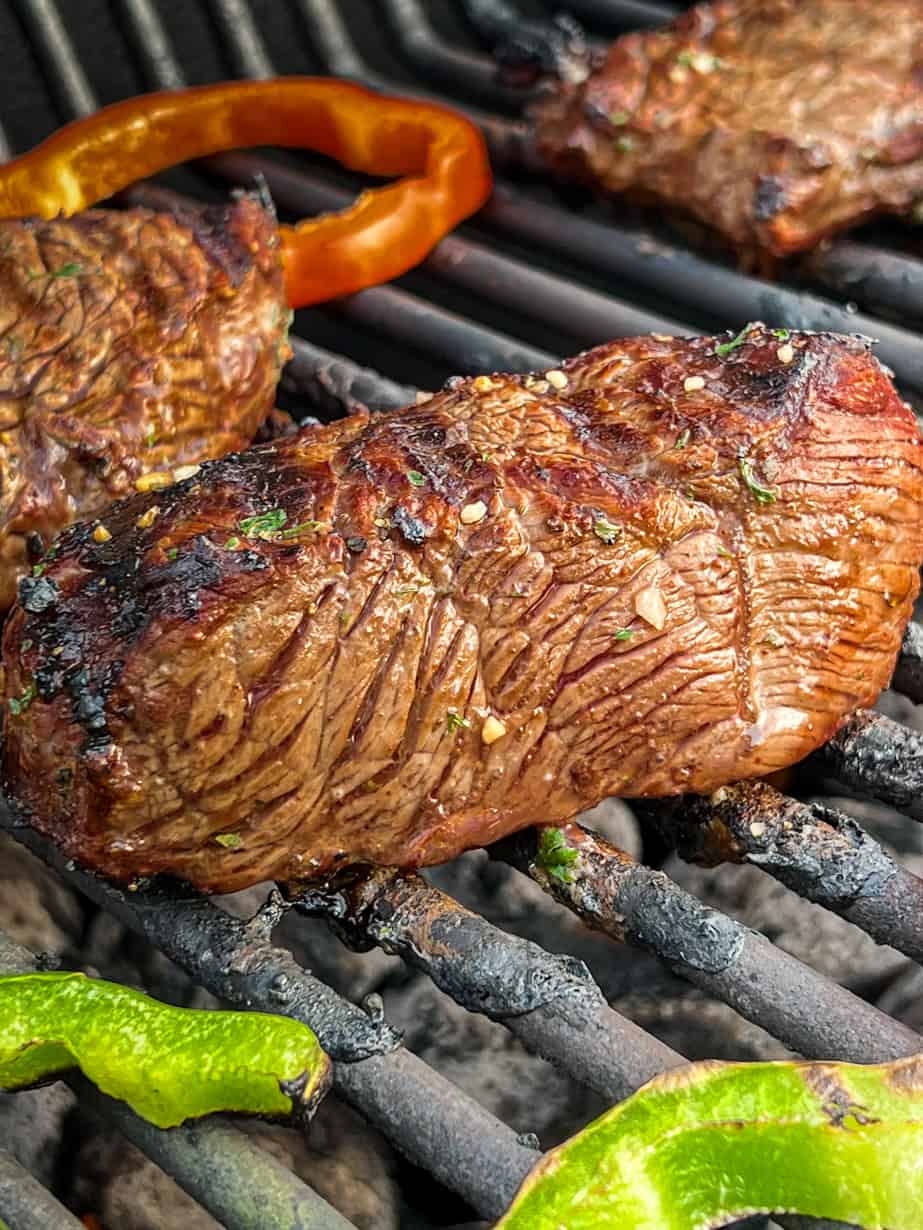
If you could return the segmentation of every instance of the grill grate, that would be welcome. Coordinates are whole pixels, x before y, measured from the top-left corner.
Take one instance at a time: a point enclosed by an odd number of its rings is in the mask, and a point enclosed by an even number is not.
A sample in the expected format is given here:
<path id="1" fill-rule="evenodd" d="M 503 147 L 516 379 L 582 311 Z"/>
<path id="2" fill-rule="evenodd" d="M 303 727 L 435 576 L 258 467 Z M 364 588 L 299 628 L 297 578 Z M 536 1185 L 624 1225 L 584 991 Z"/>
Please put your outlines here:
<path id="1" fill-rule="evenodd" d="M 911 398 L 923 397 L 923 351 L 918 334 L 885 318 L 923 322 L 923 265 L 901 250 L 853 239 L 836 241 L 783 284 L 770 284 L 689 250 L 633 213 L 578 201 L 570 207 L 531 174 L 524 126 L 508 113 L 515 96 L 496 85 L 487 58 L 461 43 L 459 23 L 436 27 L 421 0 L 386 0 L 381 6 L 410 75 L 457 95 L 486 128 L 496 163 L 511 175 L 476 221 L 442 243 L 421 270 L 391 285 L 298 316 L 292 361 L 282 383 L 292 401 L 326 417 L 357 401 L 396 407 L 454 372 L 547 368 L 561 354 L 622 334 L 694 331 L 761 318 L 773 325 L 869 333 Z M 310 1024 L 335 1060 L 335 1088 L 406 1155 L 489 1219 L 501 1213 L 536 1156 L 535 1147 L 406 1050 L 379 1014 L 349 1004 L 270 940 L 285 907 L 277 895 L 247 924 L 190 892 L 156 886 L 126 893 L 72 866 L 4 807 L 0 822 L 92 901 L 160 948 L 196 981 L 233 1006 L 285 1013 Z M 656 1073 L 683 1062 L 682 1056 L 609 1007 L 585 965 L 495 927 L 419 877 L 379 873 L 345 896 L 312 894 L 296 908 L 327 917 L 348 943 L 387 946 L 464 1007 L 502 1022 L 532 1050 L 610 1100 L 621 1098 Z M 923 1049 L 919 1035 L 589 831 L 585 831 L 584 870 L 572 884 L 546 883 L 534 866 L 535 838 L 525 833 L 491 850 L 492 856 L 531 876 L 589 925 L 658 957 L 670 968 L 805 1055 L 877 1062 Z M 918 961 L 923 951 L 923 885 L 846 815 L 758 786 L 740 786 L 709 802 L 645 805 L 645 815 L 690 859 L 749 862 Z M 183 17 L 209 31 L 214 46 L 187 71 L 177 54 L 176 12 L 151 0 L 93 1 L 141 71 L 136 88 L 169 87 L 217 76 L 215 62 L 244 77 L 315 68 L 408 92 L 400 59 L 372 68 L 351 36 L 362 24 L 345 18 L 353 0 L 199 1 Z M 81 1099 L 116 1125 L 228 1227 L 308 1225 L 324 1230 L 349 1224 L 309 1188 L 221 1122 L 177 1133 L 159 1133 L 76 1080 Z M 923 738 L 880 715 L 862 714 L 813 759 L 812 772 L 922 817 Z M 62 120 L 93 110 L 111 86 L 98 61 L 88 64 L 85 6 L 17 0 L 17 14 Z M 341 206 L 356 184 L 312 160 L 235 154 L 209 160 L 209 174 L 239 185 L 262 173 L 282 211 L 298 214 Z M 0 1153 L 0 1217 L 19 1227 L 74 1224 L 70 1213 Z M 669 17 L 674 6 L 633 0 L 570 0 L 570 9 L 593 23 L 596 35 Z M 923 632 L 911 626 L 894 681 L 915 702 L 923 698 Z M 0 969 L 29 968 L 29 957 L 0 939 Z M 172 189 L 145 184 L 125 199 L 163 204 Z M 204 197 L 215 193 L 214 183 L 186 174 L 169 180 Z M 280 57 L 275 26 L 296 33 L 295 50 Z M 816 294 L 816 284 L 852 297 L 864 310 Z M 262 1221 L 250 1212 L 254 1186 L 259 1189 Z"/>

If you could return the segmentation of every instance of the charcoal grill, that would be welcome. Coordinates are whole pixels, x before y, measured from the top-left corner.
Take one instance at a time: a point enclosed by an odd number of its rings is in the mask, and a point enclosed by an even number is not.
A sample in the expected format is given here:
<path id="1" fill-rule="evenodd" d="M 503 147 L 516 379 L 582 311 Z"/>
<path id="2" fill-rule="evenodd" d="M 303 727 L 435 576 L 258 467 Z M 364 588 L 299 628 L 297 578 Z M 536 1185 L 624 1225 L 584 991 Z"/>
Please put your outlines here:
<path id="1" fill-rule="evenodd" d="M 863 333 L 879 339 L 878 352 L 914 405 L 923 393 L 923 266 L 900 224 L 837 241 L 774 285 L 735 270 L 621 206 L 602 206 L 544 184 L 534 173 L 514 91 L 497 83 L 493 65 L 454 5 L 398 0 L 198 0 L 181 6 L 154 0 L 17 0 L 0 13 L 7 74 L 0 86 L 3 154 L 21 151 L 63 121 L 144 89 L 279 72 L 330 72 L 379 87 L 449 98 L 484 124 L 498 171 L 498 189 L 488 206 L 400 283 L 298 314 L 282 395 L 296 414 L 333 416 L 359 401 L 376 408 L 405 404 L 454 373 L 546 369 L 564 355 L 622 334 L 701 332 L 763 318 L 769 325 Z M 161 949 L 205 988 L 233 1006 L 286 1013 L 312 1026 L 335 1062 L 335 1088 L 407 1157 L 489 1220 L 499 1216 L 537 1156 L 537 1140 L 520 1136 L 406 1049 L 381 1015 L 348 1002 L 272 943 L 271 932 L 289 904 L 276 893 L 248 923 L 184 888 L 156 885 L 129 893 L 84 873 L 3 809 L 0 822 L 84 895 Z M 609 1006 L 585 964 L 493 926 L 420 876 L 377 873 L 347 893 L 313 894 L 294 908 L 329 916 L 344 939 L 397 953 L 464 1007 L 498 1021 L 568 1076 L 613 1102 L 684 1058 Z M 548 879 L 536 865 L 535 838 L 529 832 L 499 844 L 490 854 L 532 877 L 590 926 L 649 953 L 804 1056 L 876 1063 L 923 1050 L 920 1035 L 604 840 L 589 832 L 580 872 L 570 884 Z M 644 805 L 647 826 L 692 860 L 748 862 L 917 961 L 923 956 L 923 884 L 844 813 L 755 784 L 732 787 L 712 799 Z M 73 1088 L 228 1227 L 349 1227 L 349 1222 L 234 1128 L 218 1120 L 164 1134 L 77 1079 Z M 923 737 L 880 714 L 861 713 L 807 766 L 810 776 L 923 819 Z M 125 194 L 154 205 L 178 189 L 211 200 L 261 174 L 283 215 L 337 208 L 356 191 L 356 181 L 309 157 L 227 154 Z M 0 1216 L 15 1230 L 80 1223 L 0 1149 Z M 670 17 L 674 6 L 642 0 L 568 0 L 593 37 Z M 913 701 L 923 701 L 923 629 L 910 626 L 893 685 Z M 34 969 L 36 957 L 0 936 L 0 970 Z"/>

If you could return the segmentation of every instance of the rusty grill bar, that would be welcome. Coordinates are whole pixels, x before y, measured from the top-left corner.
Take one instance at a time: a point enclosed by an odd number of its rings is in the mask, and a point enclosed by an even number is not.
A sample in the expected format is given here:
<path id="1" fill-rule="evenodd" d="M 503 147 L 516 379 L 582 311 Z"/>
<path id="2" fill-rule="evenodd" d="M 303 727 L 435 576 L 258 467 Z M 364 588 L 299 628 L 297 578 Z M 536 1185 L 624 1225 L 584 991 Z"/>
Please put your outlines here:
<path id="1" fill-rule="evenodd" d="M 503 181 L 474 225 L 448 238 L 406 284 L 369 290 L 323 312 L 346 338 L 372 336 L 418 351 L 433 370 L 473 372 L 545 368 L 562 354 L 619 335 L 728 327 L 758 316 L 776 325 L 869 333 L 911 397 L 923 397 L 923 348 L 916 332 L 881 319 L 879 312 L 923 322 L 923 263 L 860 241 L 841 239 L 810 261 L 802 276 L 862 303 L 863 313 L 796 285 L 770 284 L 691 252 L 647 227 L 575 213 Z M 69 864 L 3 804 L 0 823 L 90 899 L 161 949 L 205 988 L 233 1006 L 284 1013 L 311 1025 L 335 1062 L 335 1088 L 409 1158 L 459 1194 L 484 1218 L 498 1217 L 536 1158 L 535 1141 L 522 1138 L 403 1047 L 386 1022 L 341 998 L 270 941 L 270 932 L 290 905 L 275 894 L 256 918 L 244 923 L 193 892 L 156 885 L 127 893 Z M 533 1051 L 612 1101 L 625 1096 L 653 1075 L 684 1062 L 683 1057 L 610 1007 L 586 966 L 494 926 L 418 876 L 381 872 L 343 894 L 309 894 L 294 905 L 301 912 L 325 916 L 345 941 L 397 953 L 465 1008 L 501 1022 Z M 593 833 L 575 826 L 582 856 L 572 884 L 543 874 L 531 832 L 503 842 L 490 853 L 533 879 L 590 926 L 659 957 L 668 967 L 805 1055 L 878 1062 L 921 1050 L 919 1035 Z M 845 814 L 754 785 L 733 787 L 708 800 L 646 804 L 637 812 L 665 832 L 683 857 L 703 863 L 749 862 L 917 961 L 923 954 L 923 884 Z M 220 1121 L 177 1133 L 159 1133 L 77 1080 L 80 1097 L 136 1143 L 229 1228 L 302 1224 L 326 1230 L 350 1225 L 317 1195 Z M 859 714 L 810 762 L 810 771 L 923 819 L 923 737 L 879 714 Z M 382 5 L 405 60 L 444 93 L 509 111 L 519 96 L 496 84 L 488 57 L 450 43 L 433 29 L 419 0 L 388 0 Z M 385 408 L 412 402 L 416 389 L 297 335 L 281 387 L 327 418 L 359 402 Z M 99 103 L 55 0 L 18 0 L 17 9 L 58 101 L 70 116 L 91 112 Z M 238 185 L 262 173 L 279 207 L 297 214 L 339 207 L 353 193 L 324 171 L 251 153 L 210 159 L 209 172 Z M 326 69 L 384 89 L 393 83 L 365 63 L 334 0 L 289 0 Z M 115 0 L 128 39 L 152 88 L 184 85 L 185 74 L 153 0 Z M 14 1230 L 80 1224 L 11 1159 L 0 1152 L 0 1214 Z M 246 0 L 202 0 L 238 74 L 270 76 L 274 62 Z M 570 0 L 569 9 L 592 24 L 594 36 L 663 21 L 677 6 L 636 0 Z M 485 124 L 496 162 L 520 176 L 530 168 L 523 124 L 463 105 Z M 923 630 L 910 626 L 893 684 L 914 701 L 923 700 Z M 32 956 L 0 937 L 0 970 L 31 969 Z M 170 200 L 164 188 L 145 184 L 125 197 L 154 205 Z M 447 288 L 464 304 L 463 312 L 435 301 Z M 618 297 L 597 288 L 601 279 L 618 279 Z M 259 1214 L 251 1214 L 253 1185 L 265 1196 Z M 509 253 L 510 243 L 530 253 L 527 260 Z M 785 1226 L 822 1226 L 790 1217 Z M 552 267 L 536 267 L 535 251 Z"/>

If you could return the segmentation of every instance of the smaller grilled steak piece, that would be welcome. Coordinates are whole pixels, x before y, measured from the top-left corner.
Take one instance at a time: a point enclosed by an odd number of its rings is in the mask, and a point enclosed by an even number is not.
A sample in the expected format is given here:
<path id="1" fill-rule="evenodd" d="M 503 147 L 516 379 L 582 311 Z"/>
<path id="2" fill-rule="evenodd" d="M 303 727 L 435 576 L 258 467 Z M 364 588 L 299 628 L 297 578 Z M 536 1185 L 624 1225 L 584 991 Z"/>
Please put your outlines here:
<path id="1" fill-rule="evenodd" d="M 301 882 L 355 863 L 415 865 L 442 860 L 525 825 L 568 818 L 604 797 L 702 792 L 796 762 L 830 736 L 853 708 L 873 702 L 889 677 L 917 591 L 923 547 L 923 447 L 915 418 L 862 342 L 825 335 L 784 335 L 753 325 L 735 340 L 643 338 L 605 346 L 540 377 L 507 376 L 459 381 L 421 406 L 374 416 L 358 415 L 203 466 L 199 474 L 167 490 L 121 502 L 104 515 L 110 539 L 97 543 L 90 525 L 69 529 L 42 577 L 26 580 L 3 637 L 9 701 L 4 756 L 5 785 L 33 822 L 76 859 L 114 876 L 170 871 L 208 890 L 232 890 L 263 879 Z"/>
<path id="2" fill-rule="evenodd" d="M 35 533 L 47 544 L 64 527 L 133 492 L 137 479 L 156 471 L 168 479 L 173 469 L 245 447 L 273 406 L 289 317 L 274 219 L 256 200 L 243 198 L 228 207 L 184 211 L 182 218 L 139 209 L 123 212 L 92 210 L 68 219 L 0 222 L 0 611 L 11 605 L 27 561 L 27 539 Z"/>
<path id="3" fill-rule="evenodd" d="M 721 0 L 696 6 L 663 31 L 630 34 L 616 40 L 580 82 L 563 81 L 535 108 L 538 144 L 548 164 L 561 174 L 582 178 L 605 191 L 668 204 L 689 213 L 720 232 L 740 251 L 764 250 L 780 257 L 813 247 L 824 237 L 881 212 L 902 213 L 923 197 L 923 0 Z"/>

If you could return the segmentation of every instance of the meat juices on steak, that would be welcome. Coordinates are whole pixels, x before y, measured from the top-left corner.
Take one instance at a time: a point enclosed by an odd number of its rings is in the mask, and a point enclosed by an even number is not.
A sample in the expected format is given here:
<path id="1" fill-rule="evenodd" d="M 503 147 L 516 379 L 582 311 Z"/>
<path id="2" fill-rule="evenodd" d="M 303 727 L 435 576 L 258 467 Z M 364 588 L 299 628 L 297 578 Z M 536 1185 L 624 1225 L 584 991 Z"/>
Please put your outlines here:
<path id="1" fill-rule="evenodd" d="M 822 238 L 881 212 L 904 213 L 923 197 L 923 0 L 719 0 L 696 6 L 664 30 L 623 35 L 587 67 L 582 80 L 560 82 L 534 109 L 537 142 L 544 158 L 557 172 L 586 180 L 605 191 L 668 204 L 691 213 L 745 253 L 757 248 L 780 257 L 815 246 Z"/>
<path id="2" fill-rule="evenodd" d="M 91 517 L 113 501 L 131 493 L 140 477 L 244 448 L 273 407 L 288 320 L 275 220 L 257 201 L 244 197 L 228 207 L 185 211 L 180 217 L 138 209 L 123 212 L 92 210 L 64 220 L 0 220 L 0 611 L 15 601 L 17 579 L 27 569 L 27 536 L 38 533 L 46 544 L 69 523 Z"/>
<path id="3" fill-rule="evenodd" d="M 863 342 L 841 336 L 777 333 L 752 325 L 742 340 L 639 338 L 601 347 L 544 376 L 459 379 L 424 405 L 374 416 L 359 415 L 213 463 L 169 490 L 125 500 L 105 515 L 111 540 L 97 544 L 88 525 L 69 529 L 43 576 L 25 583 L 2 642 L 11 704 L 4 749 L 6 786 L 33 824 L 84 864 L 116 877 L 170 871 L 207 890 L 230 891 L 268 878 L 297 883 L 355 863 L 415 865 L 440 861 L 520 827 L 569 818 L 604 797 L 702 792 L 796 762 L 832 734 L 851 710 L 874 701 L 890 674 L 917 591 L 923 547 L 923 446 L 915 419 Z"/>

